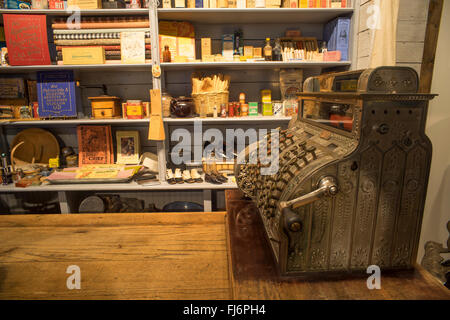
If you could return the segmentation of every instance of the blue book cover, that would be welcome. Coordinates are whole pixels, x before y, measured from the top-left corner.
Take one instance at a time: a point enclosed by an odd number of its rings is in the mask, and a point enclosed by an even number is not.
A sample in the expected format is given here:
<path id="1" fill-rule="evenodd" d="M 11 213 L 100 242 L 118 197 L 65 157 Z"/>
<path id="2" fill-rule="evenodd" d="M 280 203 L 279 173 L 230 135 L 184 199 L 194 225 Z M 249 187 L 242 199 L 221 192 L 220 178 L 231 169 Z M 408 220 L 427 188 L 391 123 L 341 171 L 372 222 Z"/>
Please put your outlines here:
<path id="1" fill-rule="evenodd" d="M 337 26 L 336 31 L 336 50 L 342 51 L 341 52 L 342 56 L 341 60 L 345 61 L 349 60 L 348 52 L 349 50 L 349 43 L 350 23 L 350 19 L 348 18 L 338 18 Z"/>
<path id="2" fill-rule="evenodd" d="M 327 42 L 327 48 L 329 51 L 333 51 L 340 50 L 342 55 L 341 60 L 345 61 L 349 59 L 348 54 L 349 44 L 350 22 L 350 18 L 343 17 L 339 17 L 331 21 L 325 25 L 324 30 L 323 40 Z"/>
<path id="3" fill-rule="evenodd" d="M 74 76 L 73 71 L 69 70 L 67 71 L 43 71 L 37 72 L 37 89 L 39 108 L 39 117 L 77 117 L 76 98 Z"/>
<path id="4" fill-rule="evenodd" d="M 203 8 L 203 0 L 195 0 L 195 8 Z"/>

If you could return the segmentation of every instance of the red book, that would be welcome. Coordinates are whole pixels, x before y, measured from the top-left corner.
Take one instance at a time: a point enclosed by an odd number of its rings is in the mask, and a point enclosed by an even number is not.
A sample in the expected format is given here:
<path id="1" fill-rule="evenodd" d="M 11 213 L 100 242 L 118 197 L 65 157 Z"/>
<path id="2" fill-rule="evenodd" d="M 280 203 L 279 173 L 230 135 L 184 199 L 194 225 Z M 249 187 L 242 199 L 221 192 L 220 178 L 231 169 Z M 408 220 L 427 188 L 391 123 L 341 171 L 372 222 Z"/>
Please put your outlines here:
<path id="1" fill-rule="evenodd" d="M 51 63 L 48 46 L 46 20 L 46 15 L 12 14 L 3 14 L 5 37 L 8 50 L 9 61 L 11 66 L 40 65 L 50 65 Z"/>
<path id="2" fill-rule="evenodd" d="M 341 6 L 342 8 L 346 8 L 347 6 L 347 0 L 341 0 Z"/>

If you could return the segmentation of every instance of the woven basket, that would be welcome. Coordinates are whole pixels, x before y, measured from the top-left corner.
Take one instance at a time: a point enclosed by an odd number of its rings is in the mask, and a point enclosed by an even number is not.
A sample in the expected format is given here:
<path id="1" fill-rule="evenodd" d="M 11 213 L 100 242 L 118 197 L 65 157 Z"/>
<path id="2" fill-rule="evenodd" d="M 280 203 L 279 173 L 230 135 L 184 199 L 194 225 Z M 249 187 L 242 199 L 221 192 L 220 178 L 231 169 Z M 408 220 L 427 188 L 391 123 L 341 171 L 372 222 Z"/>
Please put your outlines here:
<path id="1" fill-rule="evenodd" d="M 214 106 L 216 106 L 218 114 L 220 111 L 220 107 L 222 103 L 228 104 L 229 94 L 228 90 L 223 92 L 211 92 L 195 94 L 192 94 L 192 99 L 193 97 L 195 108 L 195 112 L 200 115 L 200 117 L 212 116 L 214 112 Z"/>

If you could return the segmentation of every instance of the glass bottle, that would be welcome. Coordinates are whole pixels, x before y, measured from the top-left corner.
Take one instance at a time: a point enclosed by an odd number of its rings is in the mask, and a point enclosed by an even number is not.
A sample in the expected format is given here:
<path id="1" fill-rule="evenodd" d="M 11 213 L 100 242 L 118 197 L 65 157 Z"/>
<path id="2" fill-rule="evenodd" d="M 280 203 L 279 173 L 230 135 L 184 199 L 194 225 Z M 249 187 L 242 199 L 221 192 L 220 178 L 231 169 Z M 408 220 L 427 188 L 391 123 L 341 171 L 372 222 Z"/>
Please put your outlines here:
<path id="1" fill-rule="evenodd" d="M 169 47 L 167 44 L 164 48 L 163 55 L 163 62 L 171 62 L 171 53 L 169 49 Z"/>
<path id="2" fill-rule="evenodd" d="M 282 47 L 280 41 L 280 39 L 276 39 L 274 48 L 273 49 L 273 53 L 272 55 L 273 61 L 282 61 Z"/>
<path id="3" fill-rule="evenodd" d="M 265 61 L 272 61 L 272 46 L 270 44 L 270 38 L 266 38 L 266 44 L 263 50 L 263 54 L 265 59 Z"/>

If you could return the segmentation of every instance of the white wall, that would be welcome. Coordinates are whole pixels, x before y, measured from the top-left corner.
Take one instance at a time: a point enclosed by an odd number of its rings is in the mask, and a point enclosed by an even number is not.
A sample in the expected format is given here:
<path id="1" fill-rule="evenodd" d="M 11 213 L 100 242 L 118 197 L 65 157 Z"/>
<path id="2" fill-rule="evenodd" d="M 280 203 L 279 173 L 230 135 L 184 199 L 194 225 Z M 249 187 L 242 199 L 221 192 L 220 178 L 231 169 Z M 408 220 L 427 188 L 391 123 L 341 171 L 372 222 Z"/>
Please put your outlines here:
<path id="1" fill-rule="evenodd" d="M 430 240 L 446 244 L 449 235 L 446 229 L 446 224 L 450 219 L 450 61 L 449 57 L 450 53 L 450 1 L 445 0 L 444 3 L 444 8 L 442 16 L 436 56 L 432 87 L 432 93 L 436 93 L 440 95 L 432 101 L 429 108 L 426 132 L 433 144 L 433 156 L 428 190 L 422 227 L 422 231 L 418 255 L 418 262 L 422 259 L 424 252 L 423 246 L 425 242 Z"/>

